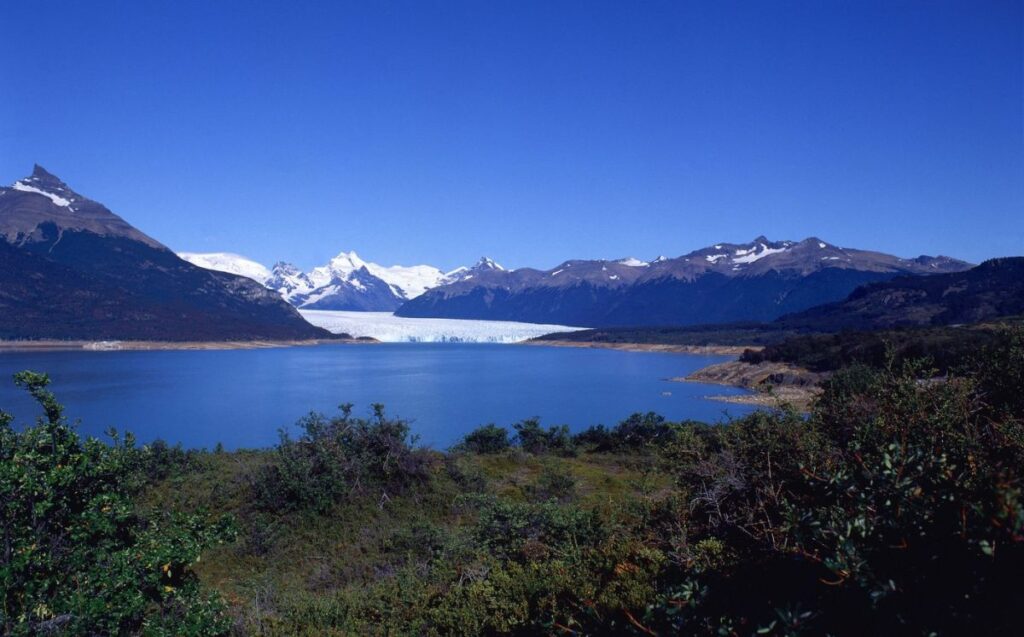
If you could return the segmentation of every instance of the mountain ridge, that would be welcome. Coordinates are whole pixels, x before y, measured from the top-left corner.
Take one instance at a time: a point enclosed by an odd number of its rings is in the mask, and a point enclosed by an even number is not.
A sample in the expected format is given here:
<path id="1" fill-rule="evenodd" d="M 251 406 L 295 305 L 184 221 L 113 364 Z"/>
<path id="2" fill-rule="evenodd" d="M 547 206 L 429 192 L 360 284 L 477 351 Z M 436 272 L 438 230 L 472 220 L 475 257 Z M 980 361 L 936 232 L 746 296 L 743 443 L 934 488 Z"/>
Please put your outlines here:
<path id="1" fill-rule="evenodd" d="M 650 262 L 630 258 L 615 260 L 568 260 L 548 270 L 524 269 L 485 272 L 470 281 L 457 281 L 435 288 L 402 305 L 396 312 L 398 316 L 508 320 L 593 326 L 676 325 L 772 320 L 782 315 L 841 299 L 860 285 L 904 274 L 928 274 L 965 270 L 970 264 L 946 256 L 923 256 L 907 259 L 872 251 L 839 247 L 812 236 L 801 241 L 773 241 L 761 236 L 746 244 L 719 243 L 673 258 L 660 257 Z"/>
<path id="2" fill-rule="evenodd" d="M 289 340 L 335 338 L 328 332 L 309 324 L 279 296 L 247 278 L 203 269 L 181 259 L 170 250 L 100 204 L 80 194 L 37 164 L 32 175 L 0 189 L 0 339 L 157 340 L 161 341 L 285 339 Z"/>

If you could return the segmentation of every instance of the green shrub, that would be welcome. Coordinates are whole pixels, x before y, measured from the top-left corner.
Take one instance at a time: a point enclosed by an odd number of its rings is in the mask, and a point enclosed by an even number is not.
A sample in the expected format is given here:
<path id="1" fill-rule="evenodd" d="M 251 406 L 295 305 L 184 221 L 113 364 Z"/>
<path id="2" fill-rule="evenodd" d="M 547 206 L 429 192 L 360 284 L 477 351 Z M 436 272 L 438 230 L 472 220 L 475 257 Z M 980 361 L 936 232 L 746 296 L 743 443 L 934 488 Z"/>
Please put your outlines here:
<path id="1" fill-rule="evenodd" d="M 516 432 L 516 440 L 518 444 L 524 451 L 534 454 L 552 453 L 562 455 L 571 455 L 575 453 L 575 446 L 567 425 L 555 426 L 545 429 L 540 424 L 539 418 L 530 418 L 514 424 L 513 426 Z"/>
<path id="2" fill-rule="evenodd" d="M 404 420 L 387 418 L 382 405 L 373 404 L 373 416 L 368 419 L 352 417 L 352 405 L 345 404 L 340 407 L 341 415 L 332 419 L 315 412 L 298 421 L 298 427 L 303 431 L 298 439 L 292 439 L 286 431 L 281 431 L 275 461 L 266 467 L 254 483 L 256 500 L 266 509 L 309 509 L 324 513 L 338 502 L 372 493 L 381 506 L 392 497 L 414 486 L 428 484 L 438 455 L 425 449 L 414 448 L 415 439 L 410 436 L 408 423 Z"/>
<path id="3" fill-rule="evenodd" d="M 535 483 L 527 486 L 527 492 L 535 501 L 545 501 L 552 500 L 562 503 L 566 503 L 575 499 L 577 481 L 569 471 L 557 465 L 547 463 L 542 470 Z"/>
<path id="4" fill-rule="evenodd" d="M 493 454 L 500 453 L 510 448 L 511 444 L 507 430 L 491 423 L 478 428 L 467 434 L 456 449 L 481 454 Z"/>
<path id="5" fill-rule="evenodd" d="M 678 426 L 668 422 L 661 416 L 652 412 L 646 414 L 634 413 L 613 428 L 608 429 L 602 425 L 593 426 L 573 436 L 574 444 L 585 445 L 598 452 L 613 452 L 636 451 L 650 445 L 667 443 L 676 434 Z"/>
<path id="6" fill-rule="evenodd" d="M 228 519 L 210 523 L 204 515 L 171 515 L 155 512 L 140 514 L 134 507 L 133 496 L 146 477 L 139 469 L 144 463 L 130 436 L 113 438 L 109 445 L 92 438 L 82 440 L 65 419 L 62 408 L 48 389 L 49 378 L 42 374 L 21 371 L 14 380 L 37 400 L 46 415 L 32 424 L 15 430 L 12 417 L 0 412 L 0 622 L 0 632 L 6 635 L 29 635 L 46 633 L 94 634 L 217 635 L 229 628 L 222 601 L 202 588 L 191 569 L 205 549 L 234 536 Z"/>

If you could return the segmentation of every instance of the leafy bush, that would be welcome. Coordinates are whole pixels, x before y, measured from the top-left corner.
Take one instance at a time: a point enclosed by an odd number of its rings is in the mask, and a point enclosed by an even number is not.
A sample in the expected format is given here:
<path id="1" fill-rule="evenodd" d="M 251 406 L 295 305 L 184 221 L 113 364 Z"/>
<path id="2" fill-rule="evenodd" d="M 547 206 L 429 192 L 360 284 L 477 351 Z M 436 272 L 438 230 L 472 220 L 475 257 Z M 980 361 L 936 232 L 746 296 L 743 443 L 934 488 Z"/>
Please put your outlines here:
<path id="1" fill-rule="evenodd" d="M 28 635 L 45 633 L 88 634 L 217 635 L 229 628 L 222 601 L 201 587 L 191 569 L 205 549 L 234 536 L 230 520 L 209 521 L 202 515 L 138 514 L 133 504 L 133 496 L 146 477 L 138 471 L 144 460 L 128 435 L 123 440 L 114 435 L 110 446 L 92 438 L 82 440 L 65 419 L 62 407 L 48 388 L 48 376 L 26 371 L 15 375 L 15 382 L 26 389 L 42 407 L 45 414 L 33 424 L 15 430 L 12 416 L 0 411 L 0 632 L 6 635 Z"/>
<path id="2" fill-rule="evenodd" d="M 462 442 L 458 445 L 457 449 L 480 454 L 491 454 L 500 453 L 508 449 L 511 445 L 507 429 L 491 424 L 487 424 L 476 429 L 465 436 Z"/>
<path id="3" fill-rule="evenodd" d="M 1024 517 L 1020 470 L 1024 457 L 1020 439 L 1006 433 L 1016 428 L 1011 419 L 997 423 L 984 416 L 983 400 L 1001 394 L 999 414 L 1013 413 L 1023 400 L 1020 395 L 993 391 L 1004 382 L 979 374 L 923 384 L 921 364 L 892 365 L 885 369 L 855 368 L 832 377 L 808 422 L 789 414 L 755 414 L 722 428 L 703 454 L 676 458 L 680 487 L 692 497 L 689 542 L 724 541 L 731 564 L 703 577 L 702 622 L 729 615 L 739 624 L 758 625 L 777 633 L 792 632 L 796 623 L 813 633 L 991 633 L 1012 626 L 1005 610 L 1024 600 L 1011 575 L 1024 565 Z M 999 365 L 998 379 L 1015 378 L 1024 368 L 1022 351 L 1009 349 Z M 770 580 L 770 591 L 752 584 Z"/>
<path id="4" fill-rule="evenodd" d="M 562 503 L 568 502 L 574 499 L 576 492 L 577 481 L 569 471 L 556 465 L 548 464 L 543 469 L 534 484 L 528 485 L 527 492 L 534 500 L 541 501 L 551 500 Z"/>
<path id="5" fill-rule="evenodd" d="M 636 451 L 649 445 L 667 442 L 676 434 L 678 426 L 668 422 L 661 416 L 652 412 L 644 414 L 636 412 L 610 430 L 601 425 L 593 426 L 577 434 L 572 438 L 577 445 L 586 445 L 598 452 L 609 452 Z"/>
<path id="6" fill-rule="evenodd" d="M 373 416 L 368 419 L 352 417 L 352 404 L 345 404 L 340 407 L 341 415 L 331 419 L 314 412 L 297 422 L 303 433 L 296 441 L 285 431 L 281 431 L 275 461 L 265 468 L 254 484 L 257 501 L 266 509 L 310 509 L 324 513 L 339 501 L 373 492 L 380 505 L 411 487 L 428 483 L 438 455 L 425 449 L 414 448 L 415 439 L 410 437 L 408 423 L 404 420 L 387 418 L 382 405 L 373 404 Z"/>
<path id="7" fill-rule="evenodd" d="M 567 425 L 555 426 L 545 429 L 540 424 L 539 418 L 529 418 L 513 425 L 516 432 L 516 441 L 523 450 L 529 453 L 538 454 L 553 453 L 563 455 L 572 455 L 575 451 L 575 447 Z"/>

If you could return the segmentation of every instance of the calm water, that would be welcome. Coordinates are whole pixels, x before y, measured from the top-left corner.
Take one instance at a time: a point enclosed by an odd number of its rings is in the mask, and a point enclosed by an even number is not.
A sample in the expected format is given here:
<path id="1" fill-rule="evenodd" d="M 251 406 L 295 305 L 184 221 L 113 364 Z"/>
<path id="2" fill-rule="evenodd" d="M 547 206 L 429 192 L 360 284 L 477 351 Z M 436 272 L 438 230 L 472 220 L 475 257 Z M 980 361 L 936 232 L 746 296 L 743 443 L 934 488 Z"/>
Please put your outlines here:
<path id="1" fill-rule="evenodd" d="M 539 416 L 544 424 L 568 424 L 574 431 L 600 422 L 611 426 L 635 411 L 655 411 L 671 419 L 690 418 L 713 422 L 749 412 L 747 407 L 705 400 L 703 395 L 741 392 L 732 388 L 666 381 L 723 359 L 719 357 L 530 346 L 433 344 L 386 344 L 369 346 L 331 346 L 225 351 L 63 352 L 0 354 L 0 407 L 23 419 L 39 413 L 29 398 L 9 381 L 11 373 L 24 369 L 48 372 L 53 380 L 51 387 L 85 434 L 100 435 L 109 426 L 133 431 L 142 442 L 160 438 L 190 447 L 211 447 L 221 441 L 227 448 L 269 446 L 277 441 L 277 429 L 289 426 L 310 410 L 333 412 L 340 402 L 355 402 L 357 413 L 368 414 L 372 402 L 384 403 L 389 414 L 410 419 L 422 442 L 444 448 L 481 423 L 493 422 L 505 426 L 530 416 Z"/>

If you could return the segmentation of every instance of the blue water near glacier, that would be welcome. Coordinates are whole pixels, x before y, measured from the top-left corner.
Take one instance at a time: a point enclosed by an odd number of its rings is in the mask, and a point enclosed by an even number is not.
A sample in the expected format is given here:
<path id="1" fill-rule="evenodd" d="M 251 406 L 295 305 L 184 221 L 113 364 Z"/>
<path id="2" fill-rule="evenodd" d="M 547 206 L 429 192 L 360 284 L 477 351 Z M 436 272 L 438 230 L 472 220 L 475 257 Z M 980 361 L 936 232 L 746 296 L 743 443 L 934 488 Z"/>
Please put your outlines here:
<path id="1" fill-rule="evenodd" d="M 734 388 L 668 381 L 721 360 L 725 357 L 572 348 L 473 344 L 406 344 L 338 345 L 245 350 L 199 351 L 83 351 L 0 353 L 0 408 L 26 422 L 41 413 L 28 396 L 9 381 L 14 372 L 25 369 L 47 372 L 53 380 L 51 387 L 84 434 L 101 436 L 108 427 L 132 431 L 142 443 L 159 438 L 193 448 L 211 448 L 219 442 L 229 449 L 270 446 L 277 441 L 279 428 L 288 428 L 311 409 L 333 414 L 341 402 L 353 402 L 357 413 L 368 414 L 372 403 L 383 403 L 390 415 L 409 419 L 422 444 L 445 449 L 478 425 L 489 423 L 510 427 L 514 422 L 536 415 L 545 425 L 566 424 L 575 431 L 597 424 L 613 425 L 635 412 L 654 411 L 668 418 L 718 422 L 750 412 L 750 407 L 707 400 L 705 396 L 744 393 Z"/>

